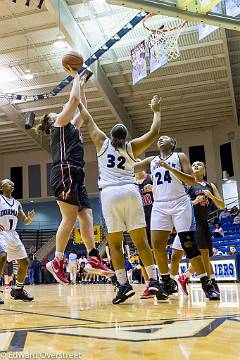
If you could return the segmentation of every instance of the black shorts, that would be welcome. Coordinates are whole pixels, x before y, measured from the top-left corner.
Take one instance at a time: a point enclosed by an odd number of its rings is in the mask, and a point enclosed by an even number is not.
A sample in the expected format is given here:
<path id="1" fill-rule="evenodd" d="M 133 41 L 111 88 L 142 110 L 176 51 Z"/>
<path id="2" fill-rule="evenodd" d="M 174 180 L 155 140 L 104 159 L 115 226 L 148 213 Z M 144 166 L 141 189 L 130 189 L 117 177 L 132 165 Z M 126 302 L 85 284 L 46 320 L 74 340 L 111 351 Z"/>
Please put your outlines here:
<path id="1" fill-rule="evenodd" d="M 6 262 L 4 269 L 4 275 L 11 276 L 13 275 L 13 265 L 12 261 L 10 262 Z"/>
<path id="2" fill-rule="evenodd" d="M 209 253 L 211 257 L 212 255 L 212 241 L 211 234 L 208 223 L 206 222 L 202 222 L 204 223 L 196 224 L 196 227 L 195 238 L 199 249 L 209 249 Z"/>
<path id="3" fill-rule="evenodd" d="M 61 166 L 60 164 L 52 167 L 51 174 L 51 186 L 54 192 L 55 196 L 58 201 L 62 201 L 72 205 L 79 206 L 79 210 L 86 208 L 91 208 L 87 192 L 84 183 L 85 174 L 83 169 L 81 167 L 73 166 L 65 166 L 67 165 Z"/>

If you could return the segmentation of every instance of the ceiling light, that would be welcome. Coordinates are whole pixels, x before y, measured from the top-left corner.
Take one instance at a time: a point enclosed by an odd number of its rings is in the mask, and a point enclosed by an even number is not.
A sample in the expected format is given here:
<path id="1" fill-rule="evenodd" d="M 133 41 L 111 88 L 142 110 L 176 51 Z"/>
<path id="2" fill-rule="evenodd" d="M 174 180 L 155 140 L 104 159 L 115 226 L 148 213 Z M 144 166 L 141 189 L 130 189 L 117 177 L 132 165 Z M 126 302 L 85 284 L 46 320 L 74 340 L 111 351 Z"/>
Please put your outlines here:
<path id="1" fill-rule="evenodd" d="M 57 48 L 65 48 L 67 46 L 67 42 L 65 41 L 65 37 L 60 33 L 59 33 L 56 38 L 56 42 L 55 40 L 54 45 Z"/>
<path id="2" fill-rule="evenodd" d="M 34 77 L 34 75 L 32 74 L 30 69 L 27 69 L 22 76 L 23 79 L 28 80 L 32 80 Z"/>

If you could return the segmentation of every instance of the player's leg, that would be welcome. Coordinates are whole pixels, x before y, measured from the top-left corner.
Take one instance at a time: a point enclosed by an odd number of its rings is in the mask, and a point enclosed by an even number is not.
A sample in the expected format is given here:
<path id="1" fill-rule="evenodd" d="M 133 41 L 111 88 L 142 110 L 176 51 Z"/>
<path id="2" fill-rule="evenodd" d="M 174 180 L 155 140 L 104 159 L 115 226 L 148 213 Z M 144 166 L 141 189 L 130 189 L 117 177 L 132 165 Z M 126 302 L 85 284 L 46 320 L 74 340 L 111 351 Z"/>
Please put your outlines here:
<path id="1" fill-rule="evenodd" d="M 149 291 L 149 277 L 144 266 L 142 261 L 140 257 L 140 263 L 142 275 L 144 279 L 146 286 L 143 293 L 140 297 L 142 299 L 147 299 L 155 297 Z M 150 217 L 148 220 L 145 215 L 146 225 L 147 225 L 146 230 L 148 242 L 150 247 L 152 247 L 151 244 L 151 239 L 150 222 Z"/>
<path id="2" fill-rule="evenodd" d="M 16 284 L 12 288 L 10 294 L 12 298 L 16 300 L 31 301 L 34 299 L 32 295 L 27 292 L 24 288 L 24 282 L 27 275 L 28 270 L 29 262 L 25 248 L 20 239 L 17 232 L 11 232 L 6 235 L 7 253 L 7 258 L 9 262 L 15 260 L 16 260 L 19 266 L 16 276 Z"/>
<path id="3" fill-rule="evenodd" d="M 211 300 L 219 300 L 219 294 L 217 294 L 205 270 L 201 255 L 196 242 L 195 235 L 195 229 L 193 209 L 189 198 L 180 200 L 173 210 L 174 214 L 173 217 L 174 225 L 179 236 L 181 244 L 195 271 L 199 276 L 202 286 L 204 292 L 206 296 Z"/>
<path id="4" fill-rule="evenodd" d="M 68 280 L 66 275 L 64 271 L 63 262 L 64 252 L 71 234 L 72 230 L 77 218 L 78 207 L 67 203 L 62 201 L 58 201 L 58 203 L 62 217 L 62 219 L 57 231 L 56 236 L 56 245 L 55 258 L 51 261 L 46 264 L 46 267 L 49 272 L 51 272 L 55 279 L 61 284 L 68 284 Z"/>
<path id="5" fill-rule="evenodd" d="M 89 272 L 95 273 L 99 275 L 106 276 L 110 276 L 114 275 L 114 271 L 108 268 L 99 257 L 99 251 L 95 247 L 95 243 L 93 225 L 93 219 L 92 210 L 89 206 L 81 209 L 78 213 L 78 217 L 80 221 L 80 229 L 81 235 L 88 252 L 88 264 L 85 269 Z M 89 204 L 85 204 L 85 206 L 87 205 Z"/>
<path id="6" fill-rule="evenodd" d="M 7 259 L 7 255 L 6 251 L 5 246 L 1 245 L 1 239 L 0 242 L 0 278 L 1 278 L 3 274 L 3 270 Z M 0 304 L 4 304 L 4 302 L 1 298 L 0 296 Z"/>
<path id="7" fill-rule="evenodd" d="M 171 259 L 170 272 L 172 277 L 177 281 L 179 282 L 180 288 L 185 295 L 189 295 L 188 294 L 187 284 L 189 283 L 189 278 L 186 277 L 185 273 L 178 275 L 177 275 L 179 271 L 179 265 L 182 258 L 184 254 L 184 251 L 182 247 L 181 242 L 178 235 L 176 235 L 172 247 L 173 250 Z"/>
<path id="8" fill-rule="evenodd" d="M 125 265 L 125 261 L 122 249 L 123 237 L 123 231 L 111 233 L 107 234 L 107 239 L 110 250 L 111 256 L 112 261 L 115 272 L 117 278 L 118 286 L 118 290 L 116 295 L 113 301 L 114 304 L 118 304 L 123 302 L 135 294 L 134 290 L 128 281 L 127 276 Z"/>

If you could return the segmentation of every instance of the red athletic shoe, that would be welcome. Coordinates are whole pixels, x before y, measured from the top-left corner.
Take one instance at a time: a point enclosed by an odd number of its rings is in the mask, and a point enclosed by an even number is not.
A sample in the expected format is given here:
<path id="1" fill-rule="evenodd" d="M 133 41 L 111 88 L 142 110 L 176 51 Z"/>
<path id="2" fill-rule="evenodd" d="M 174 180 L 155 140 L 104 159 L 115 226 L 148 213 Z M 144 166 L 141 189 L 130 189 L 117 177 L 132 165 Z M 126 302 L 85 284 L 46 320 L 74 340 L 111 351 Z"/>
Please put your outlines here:
<path id="1" fill-rule="evenodd" d="M 56 280 L 58 282 L 63 285 L 65 285 L 69 283 L 66 275 L 64 271 L 64 267 L 63 266 L 64 262 L 63 260 L 59 260 L 56 258 L 54 258 L 54 259 L 46 264 L 46 268 L 53 276 Z"/>
<path id="2" fill-rule="evenodd" d="M 148 289 L 149 287 L 149 285 L 147 285 L 143 293 L 140 297 L 140 299 L 145 299 L 154 298 L 154 295 L 150 293 Z"/>
<path id="3" fill-rule="evenodd" d="M 91 273 L 92 273 L 103 276 L 110 277 L 114 275 L 115 273 L 115 272 L 106 266 L 102 260 L 96 257 L 90 256 L 89 256 L 87 260 L 89 261 L 85 267 L 85 271 Z"/>
<path id="4" fill-rule="evenodd" d="M 189 279 L 184 273 L 182 274 L 178 277 L 178 281 L 180 285 L 180 287 L 183 293 L 187 296 L 188 296 L 187 284 L 189 283 Z"/>

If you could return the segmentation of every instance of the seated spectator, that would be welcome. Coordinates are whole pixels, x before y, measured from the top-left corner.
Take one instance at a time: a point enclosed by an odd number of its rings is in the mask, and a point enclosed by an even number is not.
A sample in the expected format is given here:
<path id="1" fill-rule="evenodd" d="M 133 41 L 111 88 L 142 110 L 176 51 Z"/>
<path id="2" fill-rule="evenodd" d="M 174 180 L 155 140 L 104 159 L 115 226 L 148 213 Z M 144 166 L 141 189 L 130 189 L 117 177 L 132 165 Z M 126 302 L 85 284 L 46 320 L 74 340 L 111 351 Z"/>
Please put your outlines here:
<path id="1" fill-rule="evenodd" d="M 237 206 L 234 206 L 230 211 L 232 217 L 234 217 L 238 215 L 239 214 L 239 210 Z"/>
<path id="2" fill-rule="evenodd" d="M 224 254 L 220 251 L 219 251 L 218 247 L 214 247 L 212 248 L 213 256 L 221 256 Z"/>
<path id="3" fill-rule="evenodd" d="M 239 214 L 235 216 L 233 220 L 233 224 L 237 225 L 240 224 L 240 214 Z"/>
<path id="4" fill-rule="evenodd" d="M 234 255 L 238 254 L 238 252 L 235 246 L 230 246 L 229 251 L 229 255 Z"/>
<path id="5" fill-rule="evenodd" d="M 217 224 L 216 222 L 215 227 L 213 234 L 213 237 L 216 238 L 220 238 L 224 237 L 224 233 L 222 228 L 218 222 Z"/>
<path id="6" fill-rule="evenodd" d="M 226 208 L 222 211 L 221 212 L 219 216 L 219 220 L 221 221 L 226 219 L 230 217 L 231 217 L 231 215 L 227 208 Z"/>

